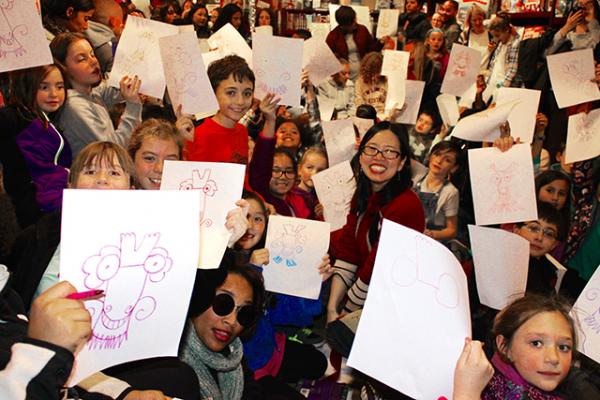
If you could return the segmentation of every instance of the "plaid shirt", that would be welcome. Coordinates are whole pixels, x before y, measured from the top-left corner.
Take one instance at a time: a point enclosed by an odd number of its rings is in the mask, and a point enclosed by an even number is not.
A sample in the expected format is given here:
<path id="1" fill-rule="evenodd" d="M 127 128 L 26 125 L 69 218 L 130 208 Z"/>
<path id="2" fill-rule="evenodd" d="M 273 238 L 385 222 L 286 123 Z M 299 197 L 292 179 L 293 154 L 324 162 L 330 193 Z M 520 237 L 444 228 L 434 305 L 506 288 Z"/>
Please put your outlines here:
<path id="1" fill-rule="evenodd" d="M 505 73 L 504 80 L 499 83 L 498 87 L 502 86 L 507 87 L 514 87 L 519 86 L 516 79 L 518 68 L 518 62 L 520 39 L 519 35 L 515 33 L 511 39 L 507 44 L 506 54 L 504 62 L 505 68 Z M 502 46 L 498 45 L 490 57 L 488 68 L 490 72 L 493 71 L 496 60 Z"/>

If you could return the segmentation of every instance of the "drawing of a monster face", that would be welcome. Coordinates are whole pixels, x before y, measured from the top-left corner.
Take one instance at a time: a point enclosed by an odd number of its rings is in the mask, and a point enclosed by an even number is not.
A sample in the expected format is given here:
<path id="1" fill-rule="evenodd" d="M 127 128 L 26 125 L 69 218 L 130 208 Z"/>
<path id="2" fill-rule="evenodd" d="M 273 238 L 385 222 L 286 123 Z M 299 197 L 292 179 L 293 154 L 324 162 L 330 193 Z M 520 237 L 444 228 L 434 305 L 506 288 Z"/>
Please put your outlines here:
<path id="1" fill-rule="evenodd" d="M 278 80 L 280 84 L 272 87 L 261 81 L 257 85 L 263 92 L 267 93 L 273 93 L 279 96 L 282 96 L 287 93 L 287 82 L 289 82 L 292 76 L 287 72 L 283 72 L 279 75 Z M 266 73 L 263 69 L 257 68 L 256 73 L 257 79 L 261 80 L 266 78 Z"/>
<path id="2" fill-rule="evenodd" d="M 89 343 L 89 347 L 103 349 L 118 348 L 126 340 L 132 316 L 139 321 L 143 320 L 152 315 L 156 307 L 156 300 L 150 296 L 144 296 L 144 291 L 147 284 L 161 281 L 172 266 L 173 262 L 165 248 L 156 247 L 161 234 L 157 233 L 145 235 L 139 244 L 134 233 L 123 233 L 121 237 L 120 246 L 107 246 L 102 248 L 99 253 L 90 257 L 84 262 L 83 270 L 86 275 L 84 282 L 86 287 L 90 289 L 103 288 L 105 297 L 94 305 L 89 306 L 90 312 L 93 316 L 93 336 Z"/>
<path id="3" fill-rule="evenodd" d="M 12 8 L 13 4 L 14 4 L 14 0 L 0 0 L 0 8 L 7 9 Z"/>

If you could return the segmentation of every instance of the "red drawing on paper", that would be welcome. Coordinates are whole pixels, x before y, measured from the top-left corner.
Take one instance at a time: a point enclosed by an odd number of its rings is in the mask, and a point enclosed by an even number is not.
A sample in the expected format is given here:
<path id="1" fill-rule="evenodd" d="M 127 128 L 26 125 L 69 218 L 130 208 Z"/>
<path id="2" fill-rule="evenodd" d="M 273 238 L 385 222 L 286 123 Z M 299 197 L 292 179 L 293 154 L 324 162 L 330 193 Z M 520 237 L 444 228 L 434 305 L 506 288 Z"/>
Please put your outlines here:
<path id="1" fill-rule="evenodd" d="M 584 61 L 576 58 L 570 59 L 563 66 L 559 79 L 563 80 L 565 87 L 569 86 L 575 91 L 579 91 L 585 93 L 586 96 L 594 96 L 597 91 L 596 86 L 583 72 L 585 68 Z"/>
<path id="2" fill-rule="evenodd" d="M 433 244 L 429 243 L 427 239 L 421 236 L 415 236 L 415 251 L 416 259 L 413 259 L 412 255 L 403 254 L 395 259 L 391 271 L 391 280 L 398 285 L 404 287 L 412 286 L 416 284 L 421 284 L 433 288 L 435 293 L 435 299 L 438 304 L 446 308 L 456 308 L 459 304 L 460 299 L 458 285 L 453 276 L 447 273 L 437 274 L 426 273 L 421 269 L 429 267 L 423 264 L 422 255 L 429 254 L 433 251 Z"/>
<path id="3" fill-rule="evenodd" d="M 257 88 L 258 88 L 265 93 L 273 93 L 279 96 L 281 96 L 287 93 L 288 89 L 287 85 L 291 78 L 290 72 L 282 72 L 277 80 L 277 84 L 270 86 L 264 81 L 268 76 L 272 83 L 273 81 L 271 75 L 273 74 L 269 74 L 263 69 L 256 66 Z"/>
<path id="4" fill-rule="evenodd" d="M 196 169 L 192 171 L 192 178 L 184 180 L 180 185 L 180 190 L 201 190 L 204 194 L 201 198 L 201 204 L 200 208 L 201 212 L 200 217 L 200 226 L 205 225 L 206 227 L 210 227 L 213 221 L 206 216 L 206 206 L 208 197 L 213 197 L 218 190 L 217 182 L 211 179 L 210 180 L 211 173 L 211 169 L 205 169 L 201 172 Z"/>
<path id="5" fill-rule="evenodd" d="M 522 210 L 512 192 L 511 187 L 513 179 L 518 174 L 518 165 L 514 162 L 503 169 L 498 168 L 495 163 L 490 166 L 492 173 L 492 177 L 496 192 L 492 207 L 489 210 L 490 213 L 498 214 L 499 213 L 510 213 Z"/>
<path id="6" fill-rule="evenodd" d="M 7 14 L 7 11 L 13 9 L 14 5 L 14 0 L 0 0 L 0 11 L 2 15 L 2 24 L 0 24 L 0 58 L 3 58 L 10 54 L 13 54 L 17 57 L 24 56 L 27 52 L 21 42 L 17 39 L 17 35 L 24 36 L 28 34 L 28 28 L 22 23 L 13 27 Z"/>
<path id="7" fill-rule="evenodd" d="M 470 58 L 469 53 L 465 52 L 460 52 L 457 57 L 453 60 L 453 64 L 450 68 L 452 73 L 455 77 L 465 77 L 468 68 L 471 61 Z"/>
<path id="8" fill-rule="evenodd" d="M 153 314 L 157 306 L 155 297 L 149 296 L 144 296 L 146 285 L 162 281 L 171 268 L 173 263 L 166 249 L 158 246 L 160 233 L 145 234 L 139 242 L 135 233 L 122 233 L 119 245 L 111 245 L 102 247 L 98 253 L 88 258 L 84 263 L 82 269 L 85 275 L 84 284 L 88 289 L 104 289 L 104 298 L 87 302 L 88 309 L 92 315 L 92 322 L 93 332 L 88 344 L 89 349 L 112 349 L 119 348 L 128 338 L 129 328 L 133 318 L 138 321 L 145 320 Z"/>
<path id="9" fill-rule="evenodd" d="M 576 121 L 576 129 L 577 137 L 579 142 L 588 142 L 592 141 L 594 135 L 595 129 L 594 130 L 596 121 L 588 116 L 587 114 L 582 114 Z"/>
<path id="10" fill-rule="evenodd" d="M 303 246 L 306 242 L 306 236 L 302 231 L 307 227 L 304 225 L 300 225 L 294 226 L 290 224 L 283 224 L 283 232 L 273 241 L 271 246 L 273 251 L 274 256 L 273 259 L 275 263 L 279 264 L 285 261 L 286 266 L 291 267 L 297 266 L 297 262 L 295 260 L 295 255 L 303 252 L 304 248 Z"/>

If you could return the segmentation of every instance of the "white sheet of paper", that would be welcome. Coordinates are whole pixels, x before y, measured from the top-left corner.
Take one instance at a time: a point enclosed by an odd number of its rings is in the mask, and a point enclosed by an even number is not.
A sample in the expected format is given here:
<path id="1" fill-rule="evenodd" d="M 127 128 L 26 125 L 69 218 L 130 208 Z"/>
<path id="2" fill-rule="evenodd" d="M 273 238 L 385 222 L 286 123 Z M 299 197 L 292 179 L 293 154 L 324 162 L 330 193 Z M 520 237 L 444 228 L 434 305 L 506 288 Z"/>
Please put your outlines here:
<path id="1" fill-rule="evenodd" d="M 495 107 L 486 109 L 480 112 L 472 114 L 459 120 L 452 132 L 451 136 L 470 141 L 482 141 L 492 142 L 500 136 L 500 125 L 507 121 L 512 112 L 518 107 L 520 100 L 516 100 L 509 103 L 502 104 Z"/>
<path id="2" fill-rule="evenodd" d="M 469 149 L 468 154 L 476 225 L 485 225 L 518 222 L 537 220 L 537 211 L 532 159 L 530 144 L 515 144 L 510 150 L 503 152 L 494 147 L 475 149 Z"/>
<path id="3" fill-rule="evenodd" d="M 406 94 L 406 83 L 407 81 L 405 76 L 402 72 L 398 71 L 394 71 L 389 73 L 387 77 L 387 91 L 386 96 L 385 109 L 386 113 L 390 113 L 394 109 L 400 109 L 404 106 L 405 102 Z"/>
<path id="4" fill-rule="evenodd" d="M 51 64 L 53 63 L 52 57 L 42 24 L 41 17 L 36 8 L 35 0 L 19 0 L 15 1 L 1 2 L 0 9 L 3 19 L 0 28 L 0 73 L 3 72 Z"/>
<path id="5" fill-rule="evenodd" d="M 551 262 L 557 269 L 556 273 L 557 275 L 557 280 L 555 284 L 555 291 L 558 293 L 560 290 L 560 286 L 561 288 L 562 281 L 568 269 L 564 266 L 550 254 L 548 252 L 545 256 L 547 260 Z"/>
<path id="6" fill-rule="evenodd" d="M 196 33 L 192 31 L 159 39 L 160 50 L 165 73 L 167 87 L 175 111 L 181 103 L 183 113 L 187 114 L 208 113 L 215 113 L 219 107 L 215 94 L 212 89 L 204 64 L 201 52 L 196 39 Z"/>
<path id="7" fill-rule="evenodd" d="M 343 119 L 345 120 L 322 121 L 323 134 L 330 167 L 344 161 L 350 160 L 356 152 L 356 138 L 353 123 L 351 119 Z"/>
<path id="8" fill-rule="evenodd" d="M 370 18 L 370 11 L 368 6 L 363 6 L 351 4 L 346 4 L 353 8 L 357 15 L 356 19 L 358 24 L 364 25 L 369 31 L 372 35 L 372 24 Z M 341 5 L 335 4 L 329 4 L 329 14 L 330 30 L 333 30 L 338 25 L 335 19 L 335 13 L 340 6 Z"/>
<path id="9" fill-rule="evenodd" d="M 470 239 L 473 256 L 478 295 L 481 303 L 496 310 L 501 310 L 510 303 L 525 294 L 528 272 L 530 244 L 528 240 L 516 234 L 500 229 L 468 225 Z"/>
<path id="10" fill-rule="evenodd" d="M 588 114 L 582 113 L 569 116 L 568 125 L 568 131 L 566 145 L 566 162 L 569 163 L 590 159 L 600 155 L 600 109 L 591 110 Z"/>
<path id="11" fill-rule="evenodd" d="M 429 171 L 429 168 L 421 163 L 413 159 L 410 160 L 411 163 L 411 167 L 412 177 L 413 182 L 418 182 L 422 180 Z"/>
<path id="12" fill-rule="evenodd" d="M 335 108 L 335 100 L 322 96 L 317 95 L 318 102 L 320 115 L 322 121 L 329 121 L 332 119 Z"/>
<path id="13" fill-rule="evenodd" d="M 376 38 L 379 39 L 385 36 L 395 36 L 397 32 L 398 28 L 398 22 L 400 10 L 396 9 L 380 9 L 379 12 L 378 22 L 377 25 Z"/>
<path id="14" fill-rule="evenodd" d="M 207 52 L 203 53 L 202 52 L 203 64 L 204 65 L 206 70 L 207 70 L 211 63 L 218 60 L 222 59 L 224 57 L 221 52 L 217 50 Z"/>
<path id="15" fill-rule="evenodd" d="M 217 50 L 220 54 L 219 59 L 231 54 L 237 55 L 245 59 L 249 66 L 252 68 L 252 50 L 244 39 L 236 29 L 229 23 L 210 36 L 208 42 L 211 50 Z"/>
<path id="16" fill-rule="evenodd" d="M 406 88 L 405 99 L 404 103 L 405 107 L 404 109 L 395 120 L 396 123 L 409 124 L 414 125 L 417 120 L 425 84 L 423 81 L 407 80 L 405 82 Z"/>
<path id="17" fill-rule="evenodd" d="M 467 95 L 475 82 L 480 70 L 481 59 L 481 55 L 478 50 L 454 43 L 452 48 L 448 62 L 448 67 L 441 86 L 441 93 L 451 94 L 459 97 L 463 97 Z"/>
<path id="18" fill-rule="evenodd" d="M 109 85 L 118 88 L 120 79 L 125 75 L 132 76 L 137 75 L 141 81 L 140 93 L 157 98 L 163 98 L 166 85 L 165 75 L 159 47 L 159 38 L 178 34 L 179 30 L 177 26 L 138 17 L 130 16 L 119 41 L 119 45 L 115 55 L 113 68 L 108 80 Z"/>
<path id="19" fill-rule="evenodd" d="M 406 79 L 407 75 L 410 53 L 405 51 L 389 50 L 383 50 L 383 61 L 382 66 L 381 75 L 388 76 L 395 72 L 399 72 L 401 76 Z"/>
<path id="20" fill-rule="evenodd" d="M 302 68 L 303 40 L 277 36 L 253 35 L 253 69 L 256 76 L 255 97 L 261 99 L 269 92 L 274 93 L 282 99 L 278 104 L 299 107 L 301 98 L 301 72 Z M 285 53 L 285 57 L 280 56 Z"/>
<path id="21" fill-rule="evenodd" d="M 305 41 L 304 40 L 303 52 L 302 67 L 308 71 L 310 80 L 313 85 L 317 86 L 320 84 L 330 76 L 342 70 L 343 66 L 342 65 L 326 43 L 324 39 L 312 37 Z"/>
<path id="22" fill-rule="evenodd" d="M 197 220 L 199 209 L 199 194 L 182 192 L 94 190 L 72 190 L 66 189 L 63 196 L 60 272 L 60 279 L 68 281 L 79 291 L 99 289 L 104 291 L 104 297 L 98 300 L 88 300 L 84 303 L 92 317 L 93 336 L 77 355 L 75 368 L 68 384 L 73 385 L 91 374 L 113 365 L 145 358 L 164 356 L 176 356 L 185 320 L 195 274 L 198 255 L 199 230 Z M 107 212 L 90 212 L 90 210 L 104 210 Z"/>
<path id="23" fill-rule="evenodd" d="M 582 103 L 600 99 L 600 91 L 596 83 L 591 81 L 595 78 L 594 68 L 593 49 L 589 49 L 566 52 L 548 56 L 547 60 L 551 83 L 558 106 L 563 108 Z"/>
<path id="24" fill-rule="evenodd" d="M 179 25 L 178 28 L 180 35 L 181 33 L 190 32 L 195 32 L 194 26 L 190 24 L 191 25 Z M 196 37 L 195 37 L 196 39 L 198 38 Z"/>
<path id="25" fill-rule="evenodd" d="M 451 126 L 455 126 L 459 120 L 460 116 L 458 104 L 456 96 L 448 94 L 440 94 L 436 99 L 436 101 L 442 120 L 446 125 Z"/>
<path id="26" fill-rule="evenodd" d="M 578 343 L 578 350 L 587 356 L 600 363 L 600 334 L 599 330 L 600 322 L 600 267 L 598 267 L 590 279 L 574 305 L 571 313 L 580 323 L 576 324 Z"/>
<path id="27" fill-rule="evenodd" d="M 330 31 L 330 24 L 328 23 L 320 23 L 310 22 L 308 25 L 309 30 L 314 38 L 322 38 L 322 40 L 325 40 Z"/>
<path id="28" fill-rule="evenodd" d="M 318 268 L 329 246 L 330 229 L 329 223 L 274 215 L 270 217 L 265 246 L 269 251 L 270 259 L 269 264 L 263 268 L 263 274 L 266 290 L 311 299 L 318 299 L 322 281 Z"/>
<path id="29" fill-rule="evenodd" d="M 362 139 L 366 133 L 374 124 L 375 123 L 373 119 L 363 118 L 352 116 L 351 119 L 354 125 L 357 127 L 359 134 L 360 139 L 362 140 Z"/>
<path id="30" fill-rule="evenodd" d="M 199 217 L 201 238 L 200 243 L 200 256 L 197 264 L 200 269 L 211 269 L 218 268 L 231 234 L 225 227 L 227 213 L 235 208 L 235 202 L 241 198 L 245 173 L 245 166 L 240 164 L 181 161 L 173 161 L 167 160 L 164 164 L 161 186 L 161 190 L 192 190 L 201 192 Z"/>
<path id="31" fill-rule="evenodd" d="M 515 106 L 509 114 L 508 119 L 511 130 L 511 136 L 520 138 L 522 143 L 531 143 L 534 135 L 537 111 L 540 99 L 541 91 L 522 88 L 515 88 L 503 87 L 498 90 L 496 102 L 497 106 L 510 103 L 515 102 Z"/>
<path id="32" fill-rule="evenodd" d="M 464 345 L 464 338 L 471 336 L 469 305 L 466 277 L 456 257 L 442 244 L 413 230 L 384 219 L 374 268 L 366 300 L 348 361 L 348 365 L 413 398 L 422 399 L 452 398 L 454 368 Z"/>
<path id="33" fill-rule="evenodd" d="M 264 26 L 259 26 L 255 27 L 255 33 L 258 34 L 264 34 L 272 36 L 273 34 L 273 27 L 269 25 L 262 25 Z"/>
<path id="34" fill-rule="evenodd" d="M 324 219 L 331 224 L 331 232 L 341 228 L 345 225 L 348 213 L 350 209 L 350 203 L 356 188 L 356 184 L 353 172 L 351 167 L 349 161 L 345 161 L 315 174 L 312 178 L 319 201 L 323 206 L 324 210 Z"/>

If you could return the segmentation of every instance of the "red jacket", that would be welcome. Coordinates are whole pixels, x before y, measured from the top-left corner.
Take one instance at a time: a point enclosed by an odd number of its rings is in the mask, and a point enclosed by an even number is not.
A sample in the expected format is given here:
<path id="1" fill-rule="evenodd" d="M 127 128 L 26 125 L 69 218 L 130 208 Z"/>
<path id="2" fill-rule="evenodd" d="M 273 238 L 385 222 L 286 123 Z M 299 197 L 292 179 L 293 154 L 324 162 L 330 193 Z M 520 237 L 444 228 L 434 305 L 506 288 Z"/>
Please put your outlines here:
<path id="1" fill-rule="evenodd" d="M 378 41 L 374 39 L 368 30 L 364 25 L 357 24 L 353 34 L 353 38 L 361 58 L 369 52 L 381 50 L 382 44 Z M 345 36 L 339 25 L 329 33 L 326 39 L 326 42 L 334 54 L 338 57 L 348 59 L 348 48 L 346 42 Z"/>

